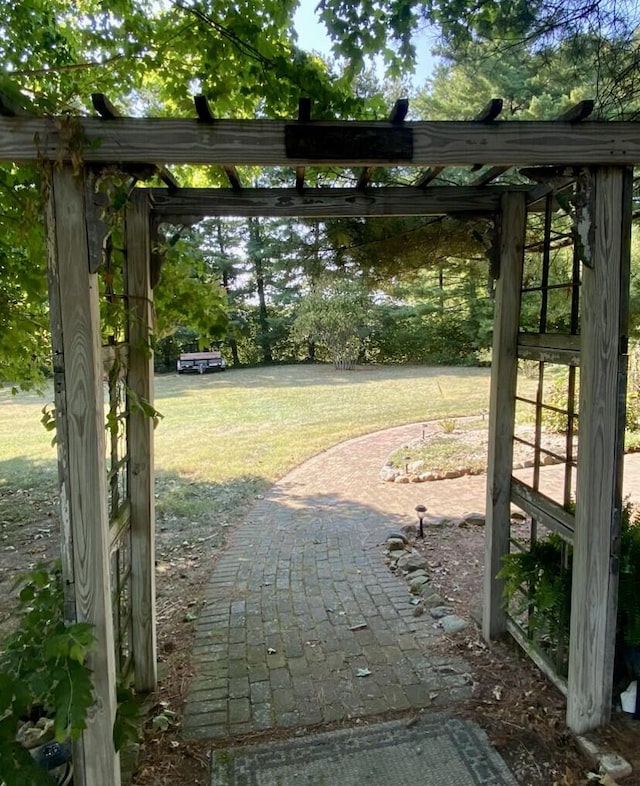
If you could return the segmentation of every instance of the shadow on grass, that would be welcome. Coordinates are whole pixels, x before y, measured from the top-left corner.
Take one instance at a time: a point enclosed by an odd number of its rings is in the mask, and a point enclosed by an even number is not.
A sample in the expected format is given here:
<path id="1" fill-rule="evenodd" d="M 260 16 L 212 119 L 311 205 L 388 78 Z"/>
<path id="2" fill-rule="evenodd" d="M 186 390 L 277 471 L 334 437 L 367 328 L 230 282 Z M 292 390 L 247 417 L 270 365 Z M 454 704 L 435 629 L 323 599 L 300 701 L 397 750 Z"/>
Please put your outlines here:
<path id="1" fill-rule="evenodd" d="M 155 487 L 157 532 L 160 540 L 167 542 L 198 537 L 213 541 L 210 545 L 220 547 L 226 542 L 225 531 L 239 522 L 255 502 L 271 485 L 270 480 L 256 475 L 248 475 L 224 482 L 205 482 L 158 470 Z M 24 562 L 25 570 L 32 559 L 21 554 L 29 554 L 26 546 L 32 545 L 40 530 L 49 529 L 53 538 L 59 533 L 58 487 L 57 464 L 55 460 L 32 460 L 22 457 L 0 462 L 0 535 L 5 551 L 15 563 Z M 53 548 L 57 554 L 60 548 Z"/>
<path id="2" fill-rule="evenodd" d="M 158 471 L 156 475 L 155 493 L 156 497 L 156 528 L 159 543 L 170 547 L 181 543 L 183 539 L 199 539 L 203 541 L 211 541 L 210 545 L 220 548 L 225 544 L 227 531 L 241 522 L 257 499 L 271 486 L 270 481 L 260 476 L 248 475 L 224 482 L 210 482 L 196 481 L 171 472 Z"/>
<path id="3" fill-rule="evenodd" d="M 57 517 L 57 503 L 58 487 L 57 464 L 55 456 L 49 460 L 35 460 L 21 457 L 0 461 L 0 520 L 4 526 L 16 522 L 21 523 L 35 519 L 53 515 Z"/>

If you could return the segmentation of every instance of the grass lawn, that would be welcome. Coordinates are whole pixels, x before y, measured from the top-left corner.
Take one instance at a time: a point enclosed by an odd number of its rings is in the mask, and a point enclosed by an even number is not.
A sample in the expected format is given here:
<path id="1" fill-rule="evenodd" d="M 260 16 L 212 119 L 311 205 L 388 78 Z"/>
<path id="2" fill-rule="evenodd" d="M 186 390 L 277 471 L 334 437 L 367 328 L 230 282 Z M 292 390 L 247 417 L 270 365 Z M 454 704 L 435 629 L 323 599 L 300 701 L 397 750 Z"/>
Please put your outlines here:
<path id="1" fill-rule="evenodd" d="M 156 406 L 164 417 L 156 431 L 157 504 L 160 521 L 180 521 L 183 527 L 203 515 L 229 516 L 229 510 L 243 505 L 292 468 L 318 452 L 354 436 L 400 424 L 477 414 L 488 406 L 489 369 L 470 368 L 410 367 L 362 367 L 347 373 L 322 364 L 234 370 L 208 375 L 156 376 Z M 0 390 L 0 520 L 31 515 L 30 507 L 48 504 L 56 482 L 56 458 L 50 435 L 39 422 L 42 407 L 53 398 L 50 390 L 43 397 L 28 393 L 12 397 L 8 390 Z M 25 491 L 23 505 L 17 490 Z"/>

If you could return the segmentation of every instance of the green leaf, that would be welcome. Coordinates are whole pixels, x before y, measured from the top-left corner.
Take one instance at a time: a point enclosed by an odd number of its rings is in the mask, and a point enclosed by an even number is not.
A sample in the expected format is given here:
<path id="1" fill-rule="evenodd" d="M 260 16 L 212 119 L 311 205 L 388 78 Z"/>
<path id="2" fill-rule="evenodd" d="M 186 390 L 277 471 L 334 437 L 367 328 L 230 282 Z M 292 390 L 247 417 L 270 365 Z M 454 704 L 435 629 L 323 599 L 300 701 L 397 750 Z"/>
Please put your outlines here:
<path id="1" fill-rule="evenodd" d="M 89 669 L 74 661 L 68 661 L 65 666 L 54 671 L 53 676 L 56 681 L 53 691 L 54 717 L 54 731 L 57 740 L 62 741 L 68 738 L 76 739 L 86 726 L 86 716 L 89 709 L 94 704 L 93 689 Z"/>
<path id="2" fill-rule="evenodd" d="M 12 706 L 14 697 L 14 681 L 8 674 L 0 672 L 0 716 L 4 714 L 4 712 Z"/>
<path id="3" fill-rule="evenodd" d="M 119 688 L 118 693 L 118 703 L 115 721 L 113 731 L 113 736 L 114 746 L 117 751 L 121 750 L 127 743 L 136 743 L 140 738 L 144 714 L 139 700 L 133 691 L 125 688 Z"/>

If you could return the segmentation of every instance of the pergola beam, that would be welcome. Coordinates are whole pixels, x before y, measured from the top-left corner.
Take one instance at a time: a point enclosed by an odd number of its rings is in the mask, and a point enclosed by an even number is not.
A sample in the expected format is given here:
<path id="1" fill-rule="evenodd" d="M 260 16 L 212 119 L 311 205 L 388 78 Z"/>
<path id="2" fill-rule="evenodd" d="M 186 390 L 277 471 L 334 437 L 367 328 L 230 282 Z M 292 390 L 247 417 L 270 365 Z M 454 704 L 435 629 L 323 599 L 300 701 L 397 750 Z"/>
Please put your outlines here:
<path id="1" fill-rule="evenodd" d="M 584 100 L 573 106 L 554 119 L 554 122 L 566 122 L 572 124 L 578 123 L 585 119 L 594 111 L 594 100 Z M 471 185 L 479 186 L 488 184 L 509 170 L 510 166 L 492 166 L 471 182 Z"/>
<path id="2" fill-rule="evenodd" d="M 501 196 L 507 191 L 524 190 L 516 188 L 437 188 L 426 190 L 407 187 L 382 187 L 370 189 L 363 193 L 353 189 L 326 188 L 322 189 L 305 189 L 301 193 L 294 189 L 249 189 L 236 193 L 223 189 L 182 189 L 173 195 L 162 189 L 151 189 L 154 216 L 171 223 L 194 223 L 206 216 L 235 217 L 269 216 L 278 217 L 290 216 L 303 218 L 366 216 L 408 216 L 460 214 L 487 215 L 498 210 Z"/>
<path id="3" fill-rule="evenodd" d="M 388 120 L 392 125 L 402 125 L 408 112 L 409 102 L 407 98 L 397 100 L 393 107 Z M 356 190 L 361 191 L 365 189 L 369 184 L 377 167 L 369 166 L 361 170 L 356 185 Z"/>
<path id="4" fill-rule="evenodd" d="M 628 165 L 640 160 L 640 124 L 631 122 L 589 122 L 576 125 L 559 121 L 515 121 L 486 124 L 457 121 L 412 122 L 394 126 L 386 122 L 350 121 L 315 121 L 303 124 L 264 120 L 220 120 L 208 125 L 193 119 L 149 118 L 118 118 L 108 121 L 95 118 L 63 118 L 0 117 L 0 159 L 19 162 L 68 159 L 81 154 L 85 162 L 136 163 L 147 160 L 180 164 L 256 165 L 273 166 L 338 165 L 345 167 L 404 165 L 409 166 L 472 166 L 480 161 L 489 166 L 562 165 L 569 161 L 575 165 Z M 286 132 L 293 127 L 300 131 L 313 130 L 305 153 L 287 151 Z M 324 134 L 335 141 L 331 150 L 313 144 L 313 139 Z M 82 146 L 70 149 L 69 138 L 83 138 Z M 69 134 L 73 124 L 77 124 L 77 133 Z M 407 142 L 402 148 L 398 140 Z"/>
<path id="5" fill-rule="evenodd" d="M 493 122 L 500 114 L 503 108 L 503 100 L 499 98 L 494 98 L 489 101 L 477 115 L 473 118 L 474 122 L 489 124 Z M 441 165 L 431 167 L 424 172 L 422 174 L 415 183 L 416 187 L 424 188 L 442 172 L 445 167 Z"/>
<path id="6" fill-rule="evenodd" d="M 199 122 L 206 123 L 215 123 L 215 117 L 210 107 L 208 100 L 204 94 L 194 95 L 194 104 Z M 226 163 L 223 168 L 230 185 L 234 191 L 239 191 L 242 187 L 240 178 L 236 167 Z"/>
<path id="7" fill-rule="evenodd" d="M 103 120 L 112 121 L 122 117 L 122 115 L 112 102 L 102 93 L 93 93 L 91 96 L 93 107 Z M 142 178 L 144 170 L 148 170 L 147 178 L 156 173 L 159 178 L 172 191 L 179 189 L 179 183 L 171 172 L 163 165 L 154 165 L 142 164 L 141 169 L 133 175 L 138 179 Z"/>

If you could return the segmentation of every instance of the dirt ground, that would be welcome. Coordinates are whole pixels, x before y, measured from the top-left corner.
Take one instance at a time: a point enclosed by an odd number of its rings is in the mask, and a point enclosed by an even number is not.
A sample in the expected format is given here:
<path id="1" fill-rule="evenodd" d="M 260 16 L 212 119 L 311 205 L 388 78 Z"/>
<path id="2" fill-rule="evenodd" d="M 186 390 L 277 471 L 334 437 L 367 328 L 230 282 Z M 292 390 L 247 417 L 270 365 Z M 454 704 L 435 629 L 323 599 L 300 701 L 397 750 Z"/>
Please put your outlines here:
<path id="1" fill-rule="evenodd" d="M 179 783 L 208 784 L 208 758 L 211 744 L 185 744 L 180 735 L 180 719 L 192 671 L 189 656 L 195 628 L 195 621 L 214 562 L 223 552 L 230 518 L 225 529 L 210 520 L 199 529 L 190 521 L 188 529 L 158 521 L 157 573 L 158 648 L 161 678 L 158 691 L 149 701 L 143 739 L 140 746 L 134 786 L 162 786 Z M 510 640 L 488 648 L 481 638 L 477 625 L 472 625 L 466 632 L 442 640 L 442 647 L 462 655 L 470 664 L 475 685 L 473 697 L 458 711 L 479 722 L 522 786 L 574 786 L 601 781 L 588 774 L 592 766 L 577 749 L 574 739 L 564 727 L 565 703 L 561 695 Z M 28 489 L 9 491 L 0 488 L 0 635 L 11 628 L 9 615 L 14 602 L 13 584 L 17 575 L 37 563 L 55 558 L 58 552 L 58 524 L 54 515 L 55 499 L 52 494 Z M 417 546 L 428 559 L 434 584 L 460 616 L 477 619 L 482 580 L 483 527 L 440 528 Z M 620 782 L 625 786 L 640 786 L 640 725 L 617 712 L 611 725 L 593 738 L 624 756 L 634 766 L 634 773 Z M 17 522 L 11 511 L 26 508 L 30 514 Z M 160 727 L 152 721 L 160 715 L 169 721 Z M 286 736 L 282 732 L 259 737 Z M 256 741 L 257 735 L 242 741 Z"/>

